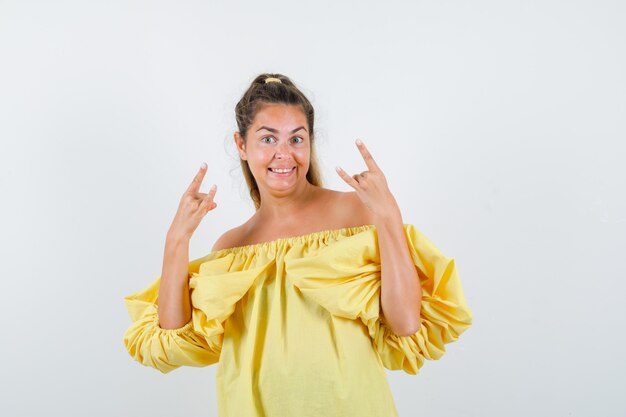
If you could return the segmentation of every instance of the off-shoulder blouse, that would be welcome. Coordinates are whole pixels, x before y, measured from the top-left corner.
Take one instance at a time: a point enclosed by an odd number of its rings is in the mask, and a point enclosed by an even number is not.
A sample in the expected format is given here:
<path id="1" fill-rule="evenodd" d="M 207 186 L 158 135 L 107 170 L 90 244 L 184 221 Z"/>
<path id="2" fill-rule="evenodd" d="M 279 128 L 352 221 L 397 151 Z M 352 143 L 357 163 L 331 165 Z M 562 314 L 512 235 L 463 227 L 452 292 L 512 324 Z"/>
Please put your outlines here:
<path id="1" fill-rule="evenodd" d="M 215 251 L 189 262 L 189 284 L 192 307 L 192 319 L 179 329 L 164 329 L 159 326 L 157 310 L 160 276 L 141 291 L 124 297 L 132 321 L 122 340 L 132 358 L 165 374 L 181 366 L 200 367 L 218 363 L 216 371 L 219 417 L 398 416 L 384 368 L 416 374 L 426 360 L 439 359 L 445 352 L 444 344 L 455 341 L 472 324 L 472 313 L 466 302 L 454 259 L 444 255 L 412 224 L 404 224 L 404 230 L 412 259 L 417 269 L 422 289 L 421 328 L 411 336 L 397 336 L 386 324 L 380 307 L 381 265 L 375 224 L 329 230 Z"/>

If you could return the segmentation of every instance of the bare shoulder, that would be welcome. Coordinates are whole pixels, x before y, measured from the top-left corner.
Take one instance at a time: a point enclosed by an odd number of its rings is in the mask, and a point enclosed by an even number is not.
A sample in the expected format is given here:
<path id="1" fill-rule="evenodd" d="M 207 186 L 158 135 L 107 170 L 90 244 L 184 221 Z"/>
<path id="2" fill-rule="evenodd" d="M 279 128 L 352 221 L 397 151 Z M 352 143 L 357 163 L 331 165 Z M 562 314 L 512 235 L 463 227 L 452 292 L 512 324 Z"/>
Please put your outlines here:
<path id="1" fill-rule="evenodd" d="M 350 192 L 342 192 L 336 196 L 337 206 L 340 207 L 342 218 L 344 215 L 348 224 L 357 226 L 359 225 L 374 224 L 374 217 L 371 211 L 361 200 L 356 191 L 352 191 Z"/>
<path id="2" fill-rule="evenodd" d="M 212 251 L 218 251 L 220 250 L 238 246 L 241 239 L 243 229 L 243 225 L 231 229 L 223 233 L 216 241 L 212 248 Z"/>

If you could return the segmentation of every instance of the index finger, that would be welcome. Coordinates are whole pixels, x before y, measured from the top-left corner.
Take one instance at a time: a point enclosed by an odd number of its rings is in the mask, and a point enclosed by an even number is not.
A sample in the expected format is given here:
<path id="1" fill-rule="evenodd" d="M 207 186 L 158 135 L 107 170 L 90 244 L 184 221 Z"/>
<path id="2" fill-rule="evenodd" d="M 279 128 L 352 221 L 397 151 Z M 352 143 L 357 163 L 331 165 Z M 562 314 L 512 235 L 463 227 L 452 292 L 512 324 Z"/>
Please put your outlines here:
<path id="1" fill-rule="evenodd" d="M 199 192 L 200 187 L 202 183 L 202 181 L 206 173 L 207 167 L 206 163 L 204 161 L 201 165 L 199 172 L 197 173 L 191 183 L 188 187 L 186 191 L 187 193 L 192 192 L 196 193 Z"/>
<path id="2" fill-rule="evenodd" d="M 380 169 L 374 160 L 371 154 L 367 149 L 364 144 L 361 140 L 357 139 L 356 142 L 358 148 L 366 164 L 366 165 L 370 171 L 380 171 Z"/>

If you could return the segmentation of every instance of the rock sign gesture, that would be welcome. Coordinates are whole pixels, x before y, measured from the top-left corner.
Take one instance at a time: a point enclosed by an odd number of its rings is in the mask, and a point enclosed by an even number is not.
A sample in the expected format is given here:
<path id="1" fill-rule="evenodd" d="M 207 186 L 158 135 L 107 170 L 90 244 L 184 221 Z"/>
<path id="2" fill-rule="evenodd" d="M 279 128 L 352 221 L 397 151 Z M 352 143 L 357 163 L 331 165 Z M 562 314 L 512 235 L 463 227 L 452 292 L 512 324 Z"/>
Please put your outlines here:
<path id="1" fill-rule="evenodd" d="M 388 187 L 386 179 L 382 171 L 376 163 L 362 141 L 357 139 L 356 144 L 366 164 L 368 170 L 354 175 L 351 177 L 341 168 L 337 165 L 336 169 L 340 177 L 349 185 L 356 190 L 357 194 L 361 200 L 373 213 L 376 218 L 380 218 L 394 211 L 399 210 L 396 200 Z"/>
<path id="2" fill-rule="evenodd" d="M 217 205 L 213 200 L 218 186 L 214 184 L 208 193 L 201 193 L 199 190 L 207 170 L 207 163 L 202 163 L 199 171 L 181 198 L 175 217 L 170 227 L 169 233 L 190 238 L 193 234 L 203 218 L 208 212 L 214 209 Z"/>

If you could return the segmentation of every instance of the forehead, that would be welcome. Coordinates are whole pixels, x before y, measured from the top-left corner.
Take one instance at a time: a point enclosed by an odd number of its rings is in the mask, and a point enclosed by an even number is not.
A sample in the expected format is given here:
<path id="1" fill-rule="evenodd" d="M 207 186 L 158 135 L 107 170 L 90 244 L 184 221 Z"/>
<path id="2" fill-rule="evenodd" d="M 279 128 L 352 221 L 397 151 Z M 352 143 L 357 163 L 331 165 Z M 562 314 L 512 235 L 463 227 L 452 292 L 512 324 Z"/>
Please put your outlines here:
<path id="1" fill-rule="evenodd" d="M 301 126 L 305 126 L 308 131 L 308 122 L 301 106 L 297 105 L 275 104 L 266 104 L 260 107 L 255 116 L 252 123 L 253 126 L 258 126 L 262 125 L 283 130 L 283 129 L 288 130 Z"/>

